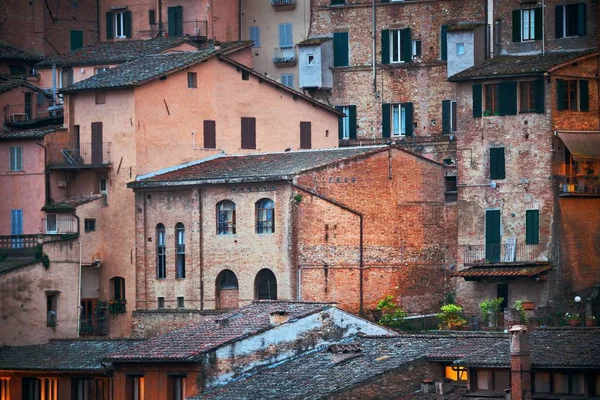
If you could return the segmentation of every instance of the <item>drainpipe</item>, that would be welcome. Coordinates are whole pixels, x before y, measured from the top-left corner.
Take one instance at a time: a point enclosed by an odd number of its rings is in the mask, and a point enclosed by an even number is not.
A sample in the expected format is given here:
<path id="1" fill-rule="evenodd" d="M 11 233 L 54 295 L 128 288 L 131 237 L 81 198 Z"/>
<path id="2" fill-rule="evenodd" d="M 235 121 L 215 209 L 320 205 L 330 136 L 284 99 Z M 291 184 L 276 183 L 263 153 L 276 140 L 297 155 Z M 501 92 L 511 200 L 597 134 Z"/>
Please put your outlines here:
<path id="1" fill-rule="evenodd" d="M 44 167 L 45 189 L 45 200 L 44 204 L 48 204 L 50 200 L 51 196 L 50 195 L 50 189 L 49 172 L 46 167 L 47 167 L 47 147 L 37 141 L 36 140 L 36 144 L 44 149 Z"/>
<path id="2" fill-rule="evenodd" d="M 79 247 L 79 270 L 78 293 L 78 301 L 76 309 L 77 309 L 77 338 L 79 338 L 80 334 L 80 319 L 81 311 L 80 313 L 81 305 L 81 299 L 82 277 L 82 247 L 81 240 L 78 241 Z M 79 224 L 78 226 L 78 233 L 79 231 Z M 79 218 L 77 218 L 78 220 L 78 224 L 79 222 Z"/>
<path id="3" fill-rule="evenodd" d="M 238 0 L 238 13 L 239 17 L 238 26 L 238 40 L 241 41 L 242 39 L 242 0 Z"/>
<path id="4" fill-rule="evenodd" d="M 364 234 L 363 225 L 363 214 L 344 205 L 332 199 L 330 199 L 311 190 L 290 182 L 292 187 L 302 191 L 327 202 L 353 214 L 359 217 L 360 228 L 359 231 L 359 293 L 360 297 L 359 308 L 359 315 L 364 317 L 364 284 L 363 280 L 364 270 L 364 264 L 363 257 L 364 253 L 363 238 Z M 300 290 L 300 283 L 298 287 Z"/>
<path id="5" fill-rule="evenodd" d="M 54 106 L 56 105 L 57 89 L 57 77 L 56 75 L 57 71 L 56 64 L 52 64 L 52 105 Z"/>
<path id="6" fill-rule="evenodd" d="M 373 93 L 377 93 L 376 72 L 376 9 L 375 0 L 372 0 L 372 69 L 373 89 Z"/>
<path id="7" fill-rule="evenodd" d="M 542 0 L 542 55 L 545 55 L 545 11 L 545 0 Z"/>

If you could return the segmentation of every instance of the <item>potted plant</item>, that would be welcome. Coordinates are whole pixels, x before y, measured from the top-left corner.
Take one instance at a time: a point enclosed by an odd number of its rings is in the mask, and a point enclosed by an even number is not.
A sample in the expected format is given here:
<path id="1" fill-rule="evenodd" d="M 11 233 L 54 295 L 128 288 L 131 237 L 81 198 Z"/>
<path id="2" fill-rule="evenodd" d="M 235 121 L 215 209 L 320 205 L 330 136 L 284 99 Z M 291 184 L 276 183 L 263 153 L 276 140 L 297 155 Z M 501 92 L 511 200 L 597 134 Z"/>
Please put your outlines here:
<path id="1" fill-rule="evenodd" d="M 523 306 L 523 301 L 521 300 L 516 300 L 514 306 L 516 311 L 519 318 L 520 323 L 523 324 L 527 324 L 528 320 L 527 315 Z"/>
<path id="2" fill-rule="evenodd" d="M 592 315 L 586 318 L 586 325 L 587 327 L 591 327 L 596 325 L 596 317 Z"/>
<path id="3" fill-rule="evenodd" d="M 441 313 L 438 314 L 438 317 L 441 321 L 439 328 L 444 329 L 452 330 L 461 329 L 467 324 L 467 320 L 463 318 L 462 313 L 462 307 L 454 304 L 449 304 L 441 307 Z"/>
<path id="4" fill-rule="evenodd" d="M 490 327 L 496 327 L 498 323 L 498 314 L 501 310 L 501 306 L 504 300 L 503 298 L 499 297 L 498 298 L 488 299 L 485 300 L 479 305 L 482 313 L 482 317 L 484 325 Z"/>
<path id="5" fill-rule="evenodd" d="M 112 300 L 109 302 L 108 309 L 109 313 L 114 314 L 118 314 L 125 313 L 126 311 L 126 306 L 127 300 L 125 299 L 114 299 L 116 300 Z"/>
<path id="6" fill-rule="evenodd" d="M 581 324 L 581 316 L 577 313 L 566 313 L 565 316 L 566 320 L 567 320 L 569 325 L 572 326 L 580 326 Z"/>

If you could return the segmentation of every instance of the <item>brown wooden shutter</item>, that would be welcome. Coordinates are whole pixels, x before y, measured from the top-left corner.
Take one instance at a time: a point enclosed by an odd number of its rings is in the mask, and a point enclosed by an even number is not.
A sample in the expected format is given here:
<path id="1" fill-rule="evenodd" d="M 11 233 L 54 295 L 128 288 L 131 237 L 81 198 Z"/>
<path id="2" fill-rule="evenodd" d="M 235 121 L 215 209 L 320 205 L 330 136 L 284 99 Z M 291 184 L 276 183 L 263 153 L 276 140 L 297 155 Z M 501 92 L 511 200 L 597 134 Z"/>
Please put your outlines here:
<path id="1" fill-rule="evenodd" d="M 300 122 L 300 148 L 303 149 L 311 149 L 311 122 Z"/>
<path id="2" fill-rule="evenodd" d="M 211 120 L 204 120 L 204 148 L 216 148 L 216 122 Z"/>
<path id="3" fill-rule="evenodd" d="M 256 149 L 256 119 L 252 118 L 242 117 L 241 122 L 241 133 L 242 149 Z"/>

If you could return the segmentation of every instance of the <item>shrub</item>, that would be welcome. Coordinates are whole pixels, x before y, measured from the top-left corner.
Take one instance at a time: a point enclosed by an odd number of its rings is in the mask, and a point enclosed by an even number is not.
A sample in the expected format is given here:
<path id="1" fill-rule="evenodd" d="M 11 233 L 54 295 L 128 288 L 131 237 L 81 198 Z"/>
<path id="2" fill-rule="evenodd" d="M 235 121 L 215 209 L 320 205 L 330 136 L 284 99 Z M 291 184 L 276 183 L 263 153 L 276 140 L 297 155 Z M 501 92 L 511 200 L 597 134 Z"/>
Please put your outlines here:
<path id="1" fill-rule="evenodd" d="M 501 310 L 501 306 L 504 299 L 501 297 L 497 297 L 499 298 L 487 299 L 485 300 L 479 305 L 482 313 L 483 322 L 485 326 L 496 326 L 497 322 L 496 316 Z"/>
<path id="2" fill-rule="evenodd" d="M 388 295 L 378 302 L 376 309 L 380 311 L 382 315 L 378 322 L 381 325 L 391 328 L 396 329 L 400 329 L 402 326 L 405 318 L 407 314 L 404 310 L 395 304 L 393 295 Z"/>
<path id="3" fill-rule="evenodd" d="M 515 308 L 519 317 L 520 323 L 523 324 L 527 324 L 528 321 L 527 316 L 523 307 L 523 301 L 521 300 L 516 300 L 514 306 Z"/>
<path id="4" fill-rule="evenodd" d="M 449 304 L 441 307 L 441 313 L 438 314 L 438 318 L 441 320 L 441 324 L 439 326 L 440 329 L 451 329 L 449 330 L 460 328 L 467 324 L 467 320 L 463 318 L 462 313 L 462 307 L 458 306 L 454 304 Z"/>

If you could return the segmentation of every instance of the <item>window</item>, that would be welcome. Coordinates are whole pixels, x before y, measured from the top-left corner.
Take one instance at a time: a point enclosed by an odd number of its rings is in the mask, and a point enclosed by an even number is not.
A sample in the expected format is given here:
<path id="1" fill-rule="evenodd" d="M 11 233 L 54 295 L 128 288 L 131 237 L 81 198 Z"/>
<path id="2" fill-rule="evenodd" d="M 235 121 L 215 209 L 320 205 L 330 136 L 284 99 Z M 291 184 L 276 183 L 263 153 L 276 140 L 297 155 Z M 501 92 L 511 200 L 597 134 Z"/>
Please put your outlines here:
<path id="1" fill-rule="evenodd" d="M 311 149 L 311 122 L 300 122 L 300 149 Z"/>
<path id="2" fill-rule="evenodd" d="M 334 67 L 344 67 L 349 65 L 349 53 L 348 32 L 335 32 L 333 38 L 334 60 Z"/>
<path id="3" fill-rule="evenodd" d="M 526 244 L 539 244 L 539 210 L 526 210 Z"/>
<path id="4" fill-rule="evenodd" d="M 165 301 L 164 297 L 158 297 L 157 300 L 157 305 L 158 309 L 164 309 L 165 305 Z"/>
<path id="5" fill-rule="evenodd" d="M 167 23 L 168 36 L 172 37 L 177 36 L 183 36 L 183 11 L 182 6 L 167 7 L 168 15 L 168 25 Z"/>
<path id="6" fill-rule="evenodd" d="M 413 47 L 411 37 L 410 28 L 404 28 L 406 29 L 386 30 L 381 30 L 381 50 L 382 64 L 406 62 L 410 62 L 413 55 Z"/>
<path id="7" fill-rule="evenodd" d="M 399 104 L 392 104 L 391 107 L 392 111 L 391 136 L 405 136 L 406 132 L 406 107 Z"/>
<path id="8" fill-rule="evenodd" d="M 356 106 L 352 105 L 347 106 L 336 106 L 335 108 L 346 115 L 342 117 L 338 117 L 338 126 L 339 140 L 356 139 Z"/>
<path id="9" fill-rule="evenodd" d="M 178 223 L 175 228 L 176 240 L 176 278 L 181 279 L 185 278 L 185 229 L 183 223 Z"/>
<path id="10" fill-rule="evenodd" d="M 186 376 L 169 376 L 169 400 L 184 400 L 187 398 L 186 393 Z"/>
<path id="11" fill-rule="evenodd" d="M 180 308 L 185 308 L 184 297 L 180 297 L 182 296 L 178 297 L 177 298 L 177 307 Z"/>
<path id="12" fill-rule="evenodd" d="M 455 176 L 446 176 L 445 179 L 445 200 L 446 202 L 450 202 L 457 201 L 457 177 Z"/>
<path id="13" fill-rule="evenodd" d="M 49 234 L 56 234 L 57 232 L 57 215 L 55 214 L 47 214 L 46 217 L 46 233 Z"/>
<path id="14" fill-rule="evenodd" d="M 197 88 L 197 73 L 193 72 L 188 72 L 187 75 L 187 80 L 188 88 Z"/>
<path id="15" fill-rule="evenodd" d="M 536 106 L 535 99 L 536 101 L 535 88 L 534 81 L 527 81 L 525 82 L 519 82 L 519 90 L 520 104 L 519 108 L 521 113 L 533 112 L 536 110 Z"/>
<path id="16" fill-rule="evenodd" d="M 124 300 L 126 299 L 125 294 L 125 279 L 121 277 L 114 277 L 110 279 L 111 293 L 111 299 L 114 300 Z"/>
<path id="17" fill-rule="evenodd" d="M 257 300 L 277 300 L 277 284 L 275 276 L 271 270 L 267 269 L 261 269 L 258 273 L 255 279 L 255 296 Z"/>
<path id="18" fill-rule="evenodd" d="M 165 228 L 163 224 L 158 224 L 156 228 L 156 243 L 157 265 L 157 279 L 162 279 L 166 278 L 166 235 Z"/>
<path id="19" fill-rule="evenodd" d="M 505 147 L 500 147 L 498 148 L 490 148 L 490 179 L 505 179 Z"/>
<path id="20" fill-rule="evenodd" d="M 217 203 L 217 234 L 222 235 L 228 235 L 236 233 L 235 219 L 235 203 L 229 200 L 225 200 Z"/>
<path id="21" fill-rule="evenodd" d="M 108 71 L 111 68 L 107 67 L 95 67 L 94 70 L 94 74 L 96 75 L 100 73 Z"/>
<path id="22" fill-rule="evenodd" d="M 241 149 L 256 149 L 256 118 L 250 117 L 241 117 Z"/>
<path id="23" fill-rule="evenodd" d="M 396 137 L 413 136 L 413 103 L 387 104 L 383 103 L 382 106 L 382 129 L 383 137 Z"/>
<path id="24" fill-rule="evenodd" d="M 583 111 L 589 111 L 589 85 L 588 80 L 568 80 L 556 79 L 557 89 L 557 110 Z"/>
<path id="25" fill-rule="evenodd" d="M 390 63 L 397 63 L 403 61 L 401 58 L 401 30 L 390 30 L 389 35 L 390 33 Z"/>
<path id="26" fill-rule="evenodd" d="M 96 91 L 95 94 L 95 104 L 105 104 L 106 102 L 106 92 L 102 91 Z"/>
<path id="27" fill-rule="evenodd" d="M 446 366 L 445 369 L 445 377 L 454 381 L 468 381 L 468 372 L 466 367 L 458 367 Z"/>
<path id="28" fill-rule="evenodd" d="M 420 58 L 422 54 L 421 48 L 422 46 L 421 40 L 413 40 L 412 43 L 412 58 Z"/>
<path id="29" fill-rule="evenodd" d="M 307 54 L 307 66 L 313 66 L 314 64 L 314 60 L 315 58 L 313 54 L 309 54 L 308 56 Z"/>
<path id="30" fill-rule="evenodd" d="M 345 4 L 345 0 L 331 0 L 331 5 L 343 5 Z"/>
<path id="31" fill-rule="evenodd" d="M 464 43 L 457 43 L 456 46 L 456 52 L 457 56 L 460 56 L 465 54 L 465 47 Z"/>
<path id="32" fill-rule="evenodd" d="M 522 16 L 522 22 L 521 26 L 522 34 L 522 41 L 531 40 L 535 40 L 535 14 L 534 9 L 528 9 L 526 10 L 521 10 Z"/>
<path id="33" fill-rule="evenodd" d="M 11 148 L 10 146 L 9 169 L 11 171 L 22 171 L 22 147 L 20 146 L 12 146 Z"/>
<path id="34" fill-rule="evenodd" d="M 239 299 L 238 300 L 239 290 L 238 281 L 236 275 L 230 270 L 223 270 L 218 274 L 216 281 L 217 305 L 217 309 L 228 309 L 237 308 Z"/>
<path id="35" fill-rule="evenodd" d="M 510 371 L 490 370 L 476 370 L 476 375 L 477 391 L 485 391 L 497 393 L 501 393 L 506 389 L 510 388 Z"/>
<path id="36" fill-rule="evenodd" d="M 290 23 L 279 24 L 279 48 L 293 48 L 293 25 Z"/>
<path id="37" fill-rule="evenodd" d="M 500 95 L 499 84 L 489 84 L 485 86 L 485 110 L 488 115 L 495 115 L 500 113 L 499 105 L 499 101 L 500 103 L 499 97 Z"/>
<path id="38" fill-rule="evenodd" d="M 558 38 L 580 36 L 586 36 L 586 3 L 581 2 L 572 4 L 560 5 L 555 6 L 555 37 Z"/>
<path id="39" fill-rule="evenodd" d="M 124 38 L 131 37 L 130 30 L 131 29 L 130 22 L 130 18 L 131 13 L 125 12 L 114 12 L 114 26 L 115 30 L 114 37 L 117 38 Z"/>
<path id="40" fill-rule="evenodd" d="M 294 86 L 294 75 L 292 74 L 282 74 L 280 78 L 282 84 L 288 87 L 293 88 Z"/>
<path id="41" fill-rule="evenodd" d="M 242 80 L 247 81 L 249 80 L 250 73 L 248 71 L 244 70 L 241 71 Z"/>
<path id="42" fill-rule="evenodd" d="M 152 9 L 148 11 L 149 22 L 149 26 L 152 28 L 155 24 L 156 26 L 156 11 Z"/>
<path id="43" fill-rule="evenodd" d="M 73 51 L 83 47 L 83 31 L 79 30 L 71 30 L 70 33 L 70 50 Z"/>
<path id="44" fill-rule="evenodd" d="M 11 209 L 11 235 L 14 236 L 23 235 L 23 214 L 22 209 Z M 17 238 L 12 239 L 11 248 L 22 248 L 24 244 L 23 243 L 23 239 Z"/>
<path id="45" fill-rule="evenodd" d="M 10 73 L 10 75 L 26 75 L 27 73 L 27 71 L 25 67 L 20 65 L 10 65 L 9 67 Z"/>
<path id="46" fill-rule="evenodd" d="M 38 387 L 40 391 L 35 394 L 39 394 L 40 398 L 44 400 L 59 400 L 59 393 L 58 388 L 59 382 L 58 378 L 38 378 L 39 383 Z M 27 397 L 23 396 L 23 398 L 33 398 L 31 397 Z"/>
<path id="47" fill-rule="evenodd" d="M 11 400 L 11 382 L 10 378 L 0 378 L 0 400 Z"/>
<path id="48" fill-rule="evenodd" d="M 513 10 L 512 15 L 512 38 L 513 42 L 517 42 L 537 40 L 541 40 L 543 32 L 543 22 L 542 7 L 529 9 L 521 9 Z"/>
<path id="49" fill-rule="evenodd" d="M 541 394 L 566 395 L 582 395 L 585 391 L 585 379 L 584 374 L 574 373 L 569 374 L 565 373 L 535 372 L 533 379 L 533 392 Z"/>
<path id="50" fill-rule="evenodd" d="M 259 47 L 261 46 L 260 41 L 260 27 L 258 26 L 250 26 L 249 29 L 249 40 L 254 41 L 253 46 L 255 47 Z"/>
<path id="51" fill-rule="evenodd" d="M 274 223 L 274 202 L 269 199 L 262 199 L 256 202 L 256 233 L 261 234 L 267 234 L 274 233 L 275 228 Z"/>
<path id="52" fill-rule="evenodd" d="M 457 131 L 457 102 L 454 100 L 444 100 L 442 103 L 442 134 L 449 134 Z"/>
<path id="53" fill-rule="evenodd" d="M 144 376 L 127 376 L 127 400 L 144 400 Z"/>
<path id="54" fill-rule="evenodd" d="M 443 60 L 447 60 L 447 41 L 448 25 L 441 25 L 440 30 L 440 59 Z"/>
<path id="55" fill-rule="evenodd" d="M 47 307 L 47 327 L 55 327 L 57 324 L 57 311 L 58 291 L 46 291 Z"/>
<path id="56" fill-rule="evenodd" d="M 84 231 L 87 232 L 92 232 L 96 230 L 96 220 L 94 219 L 84 219 Z"/>
<path id="57" fill-rule="evenodd" d="M 213 120 L 204 120 L 204 148 L 216 148 L 216 122 Z"/>
<path id="58" fill-rule="evenodd" d="M 100 194 L 106 194 L 108 193 L 107 184 L 107 178 L 100 178 L 99 181 L 99 188 Z"/>
<path id="59" fill-rule="evenodd" d="M 107 400 L 112 399 L 112 388 L 111 381 L 106 378 L 71 378 L 72 386 L 72 400 Z"/>

